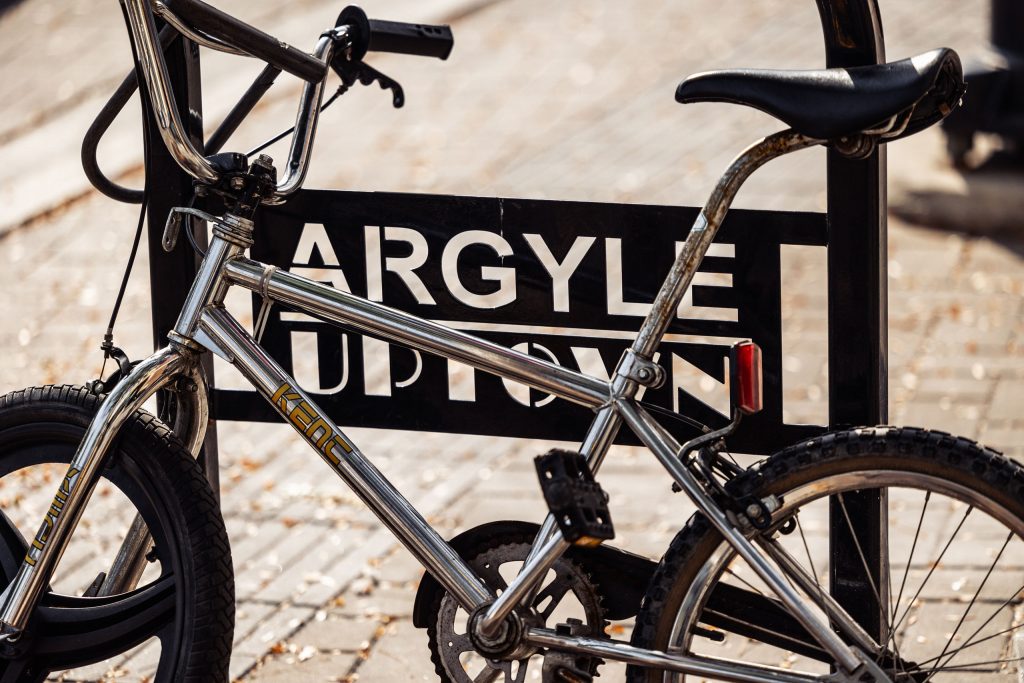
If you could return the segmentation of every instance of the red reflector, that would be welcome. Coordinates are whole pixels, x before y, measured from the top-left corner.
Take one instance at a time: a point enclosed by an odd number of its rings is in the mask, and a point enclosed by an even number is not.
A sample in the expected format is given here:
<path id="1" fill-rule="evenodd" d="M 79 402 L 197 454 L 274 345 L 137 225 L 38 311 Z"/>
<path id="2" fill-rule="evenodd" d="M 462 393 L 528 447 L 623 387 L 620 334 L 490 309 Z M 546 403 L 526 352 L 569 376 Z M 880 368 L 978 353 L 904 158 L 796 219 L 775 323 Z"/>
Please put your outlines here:
<path id="1" fill-rule="evenodd" d="M 762 391 L 762 360 L 760 347 L 751 341 L 746 341 L 735 344 L 732 348 L 731 364 L 734 369 L 731 377 L 735 383 L 732 391 L 734 404 L 741 412 L 748 415 L 759 412 L 763 408 Z"/>

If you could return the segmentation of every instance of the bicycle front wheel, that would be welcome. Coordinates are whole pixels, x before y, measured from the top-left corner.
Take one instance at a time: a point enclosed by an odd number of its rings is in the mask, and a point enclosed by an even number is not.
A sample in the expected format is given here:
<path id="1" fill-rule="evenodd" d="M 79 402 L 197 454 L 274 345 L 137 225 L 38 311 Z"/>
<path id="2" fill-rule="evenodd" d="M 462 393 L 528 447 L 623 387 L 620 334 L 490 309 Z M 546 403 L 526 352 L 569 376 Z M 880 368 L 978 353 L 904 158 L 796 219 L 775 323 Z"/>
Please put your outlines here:
<path id="1" fill-rule="evenodd" d="M 14 643 L 0 643 L 0 683 L 54 680 L 97 681 L 127 678 L 165 683 L 209 683 L 227 680 L 234 614 L 232 569 L 225 527 L 214 496 L 198 465 L 167 427 L 153 416 L 140 411 L 127 420 L 113 444 L 87 507 L 24 633 Z M 0 398 L 0 587 L 8 585 L 26 553 L 26 539 L 32 538 L 101 399 L 79 386 L 50 386 L 13 392 Z M 115 590 L 104 588 L 104 579 L 137 514 L 153 541 L 145 547 L 145 567 L 136 586 Z"/>
<path id="2" fill-rule="evenodd" d="M 768 546 L 788 559 L 790 581 L 802 572 L 809 594 L 830 592 L 830 529 L 845 541 L 845 557 L 853 559 L 853 574 L 867 590 L 857 610 L 873 612 L 882 629 L 869 653 L 893 681 L 1019 681 L 1024 666 L 1024 467 L 968 440 L 918 429 L 877 427 L 830 434 L 783 450 L 729 483 L 733 495 L 778 496 L 783 501 L 772 528 L 764 533 Z M 755 574 L 701 515 L 695 515 L 675 538 L 653 578 L 634 629 L 633 645 L 744 663 L 756 663 L 810 675 L 827 675 L 833 666 L 829 657 L 785 610 Z M 874 496 L 880 501 L 884 521 L 875 552 L 857 522 L 856 503 Z M 631 682 L 684 680 L 677 674 L 630 668 Z M 881 556 L 881 571 L 869 569 L 869 557 Z"/>

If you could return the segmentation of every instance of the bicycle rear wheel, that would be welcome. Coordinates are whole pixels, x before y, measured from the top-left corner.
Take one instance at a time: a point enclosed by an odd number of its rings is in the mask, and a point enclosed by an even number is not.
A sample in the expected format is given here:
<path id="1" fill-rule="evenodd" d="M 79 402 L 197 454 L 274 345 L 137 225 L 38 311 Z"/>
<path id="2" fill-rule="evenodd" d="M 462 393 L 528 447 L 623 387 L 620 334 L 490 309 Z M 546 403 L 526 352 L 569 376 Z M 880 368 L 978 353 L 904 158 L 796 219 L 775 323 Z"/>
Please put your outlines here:
<path id="1" fill-rule="evenodd" d="M 72 670 L 72 680 L 93 680 L 130 673 L 137 680 L 154 680 L 159 683 L 226 681 L 234 617 L 232 568 L 224 524 L 215 499 L 196 462 L 161 421 L 140 411 L 128 420 L 115 442 L 94 493 L 41 602 L 18 641 L 0 645 L 0 683 L 43 680 L 56 672 Z M 7 586 L 25 556 L 26 538 L 32 538 L 77 446 L 101 400 L 82 387 L 52 386 L 15 391 L 0 398 L 0 586 Z M 145 523 L 153 541 L 139 586 L 129 592 L 92 598 L 137 513 Z"/>
<path id="2" fill-rule="evenodd" d="M 868 580 L 870 598 L 883 623 L 884 642 L 870 653 L 894 681 L 1019 681 L 1024 666 L 1024 467 L 962 438 L 917 429 L 878 427 L 830 434 L 790 448 L 767 459 L 729 484 L 734 495 L 779 496 L 784 503 L 767 535 L 811 578 L 812 592 L 829 593 L 829 502 L 835 501 L 833 522 L 846 526 L 860 566 L 868 578 L 866 552 L 852 531 L 854 520 L 846 504 L 853 491 L 876 491 L 886 503 L 887 517 L 882 544 L 884 569 L 880 580 Z M 753 572 L 701 515 L 695 515 L 672 543 L 653 578 L 633 633 L 633 644 L 648 648 L 772 666 L 810 675 L 829 674 L 832 661 L 788 614 Z M 680 675 L 630 668 L 630 681 L 684 680 Z"/>

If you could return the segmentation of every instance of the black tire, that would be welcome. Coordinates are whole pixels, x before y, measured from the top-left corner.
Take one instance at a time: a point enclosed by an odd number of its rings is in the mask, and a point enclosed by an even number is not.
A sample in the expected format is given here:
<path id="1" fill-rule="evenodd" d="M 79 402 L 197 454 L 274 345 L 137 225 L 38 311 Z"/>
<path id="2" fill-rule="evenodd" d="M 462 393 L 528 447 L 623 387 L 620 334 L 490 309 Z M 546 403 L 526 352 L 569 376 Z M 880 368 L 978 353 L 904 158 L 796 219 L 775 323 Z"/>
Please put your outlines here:
<path id="1" fill-rule="evenodd" d="M 1024 573 L 1024 468 L 998 453 L 944 433 L 908 428 L 874 427 L 830 434 L 787 448 L 729 483 L 733 495 L 781 496 L 784 507 L 773 519 L 779 542 L 828 591 L 828 495 L 837 502 L 836 520 L 850 519 L 846 502 L 854 500 L 851 491 L 887 491 L 889 548 L 888 589 L 871 586 L 867 608 L 888 602 L 890 609 L 879 609 L 894 636 L 884 651 L 871 653 L 886 673 L 900 681 L 1015 680 L 1024 667 L 1012 641 L 1024 632 L 1021 622 Z M 636 646 L 777 666 L 809 674 L 828 674 L 831 663 L 810 638 L 784 640 L 786 629 L 775 616 L 767 622 L 775 628 L 750 632 L 751 613 L 723 608 L 730 598 L 745 608 L 758 602 L 758 580 L 702 515 L 695 515 L 674 539 L 652 579 L 631 639 Z M 627 677 L 632 683 L 684 679 L 658 671 L 631 667 Z M 862 557 L 859 542 L 848 543 Z M 728 614 L 744 617 L 730 621 Z"/>
<path id="2" fill-rule="evenodd" d="M 89 504 L 46 593 L 17 643 L 0 648 L 0 682 L 42 681 L 51 673 L 96 664 L 97 677 L 107 668 L 126 666 L 140 669 L 158 683 L 227 681 L 234 620 L 234 591 L 230 551 L 224 524 L 215 498 L 199 466 L 169 429 L 153 416 L 140 410 L 127 421 L 117 438 Z M 7 586 L 25 554 L 25 538 L 32 538 L 76 448 L 101 401 L 81 386 L 49 386 L 12 392 L 0 398 L 0 554 L 0 585 Z M 137 589 L 106 597 L 83 597 L 83 591 L 100 571 L 106 571 L 136 510 L 146 523 L 154 541 L 149 564 Z M 24 486 L 24 482 L 42 476 L 42 486 Z"/>

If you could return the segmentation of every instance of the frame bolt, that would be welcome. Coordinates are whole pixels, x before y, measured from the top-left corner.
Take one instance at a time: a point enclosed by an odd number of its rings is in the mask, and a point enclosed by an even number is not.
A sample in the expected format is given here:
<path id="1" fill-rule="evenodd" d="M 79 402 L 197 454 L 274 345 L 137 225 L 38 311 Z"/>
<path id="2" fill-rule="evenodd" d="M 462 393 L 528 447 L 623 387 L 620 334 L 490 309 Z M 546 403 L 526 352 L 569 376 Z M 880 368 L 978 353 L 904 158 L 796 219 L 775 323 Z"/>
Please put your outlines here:
<path id="1" fill-rule="evenodd" d="M 236 190 L 243 190 L 245 183 L 245 179 L 241 177 L 234 177 L 230 179 L 230 185 L 231 189 Z"/>
<path id="2" fill-rule="evenodd" d="M 651 371 L 647 367 L 642 367 L 637 369 L 637 378 L 642 381 L 646 381 L 650 379 L 652 375 Z"/>
<path id="3" fill-rule="evenodd" d="M 198 391 L 198 387 L 196 383 L 191 378 L 183 377 L 178 380 L 177 387 L 180 390 L 185 391 L 190 393 L 194 393 Z"/>
<path id="4" fill-rule="evenodd" d="M 761 507 L 753 503 L 748 505 L 745 512 L 748 517 L 754 518 L 758 518 L 761 514 Z"/>

